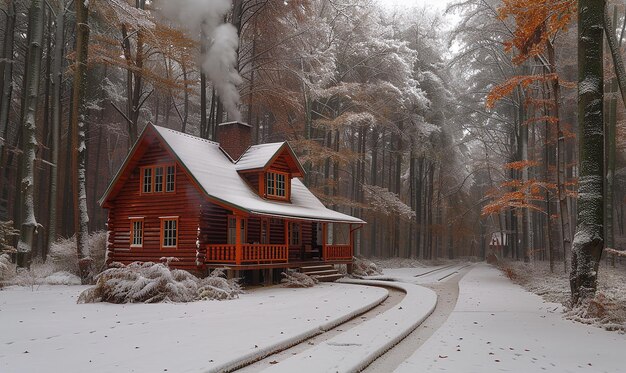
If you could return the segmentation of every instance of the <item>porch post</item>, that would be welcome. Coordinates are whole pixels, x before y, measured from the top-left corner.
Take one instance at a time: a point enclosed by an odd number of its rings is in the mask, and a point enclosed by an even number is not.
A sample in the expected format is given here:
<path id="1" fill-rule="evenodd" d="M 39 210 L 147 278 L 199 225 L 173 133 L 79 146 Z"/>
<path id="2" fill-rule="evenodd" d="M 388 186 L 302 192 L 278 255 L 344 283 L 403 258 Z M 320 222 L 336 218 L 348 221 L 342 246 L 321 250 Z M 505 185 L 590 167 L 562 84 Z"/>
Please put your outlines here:
<path id="1" fill-rule="evenodd" d="M 235 216 L 236 222 L 236 227 L 235 256 L 235 260 L 237 265 L 240 265 L 242 260 L 242 247 L 241 226 L 241 217 L 238 215 Z"/>
<path id="2" fill-rule="evenodd" d="M 322 258 L 325 262 L 327 259 L 327 250 L 326 246 L 327 236 L 327 223 L 322 223 Z"/>
<path id="3" fill-rule="evenodd" d="M 286 247 L 287 253 L 287 263 L 289 260 L 289 224 L 288 220 L 285 219 L 284 222 L 284 243 Z"/>
<path id="4" fill-rule="evenodd" d="M 349 241 L 351 253 L 352 256 L 356 255 L 355 254 L 354 249 L 354 231 L 352 228 L 352 224 L 349 224 Z"/>

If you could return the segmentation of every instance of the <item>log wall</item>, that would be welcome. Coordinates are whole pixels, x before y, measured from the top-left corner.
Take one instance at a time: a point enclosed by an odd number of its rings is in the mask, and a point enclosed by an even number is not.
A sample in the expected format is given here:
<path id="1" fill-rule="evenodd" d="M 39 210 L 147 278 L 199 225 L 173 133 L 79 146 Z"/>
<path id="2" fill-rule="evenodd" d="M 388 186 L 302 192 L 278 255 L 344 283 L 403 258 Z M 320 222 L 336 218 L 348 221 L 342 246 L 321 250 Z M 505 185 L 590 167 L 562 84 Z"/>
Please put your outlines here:
<path id="1" fill-rule="evenodd" d="M 111 202 L 109 212 L 109 246 L 108 263 L 115 261 L 127 264 L 134 261 L 146 261 L 159 262 L 161 257 L 177 257 L 180 261 L 172 263 L 172 267 L 196 270 L 196 249 L 197 231 L 200 220 L 200 208 L 204 199 L 200 193 L 186 175 L 182 167 L 176 165 L 175 192 L 150 193 L 146 194 L 140 194 L 141 167 L 145 166 L 176 163 L 174 159 L 157 143 L 152 143 L 134 168 L 117 195 Z M 161 216 L 178 216 L 178 242 L 176 248 L 161 248 Z M 143 217 L 144 223 L 143 248 L 130 248 L 130 222 L 129 217 Z"/>

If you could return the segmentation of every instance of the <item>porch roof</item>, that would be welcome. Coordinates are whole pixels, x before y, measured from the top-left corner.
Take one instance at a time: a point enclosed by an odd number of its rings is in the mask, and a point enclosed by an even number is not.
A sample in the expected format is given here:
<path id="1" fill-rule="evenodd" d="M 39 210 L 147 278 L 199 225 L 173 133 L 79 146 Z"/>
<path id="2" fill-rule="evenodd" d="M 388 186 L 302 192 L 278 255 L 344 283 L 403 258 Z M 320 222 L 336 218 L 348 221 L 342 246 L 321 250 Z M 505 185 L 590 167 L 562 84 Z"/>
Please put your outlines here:
<path id="1" fill-rule="evenodd" d="M 146 128 L 151 127 L 155 129 L 159 136 L 168 146 L 200 188 L 211 198 L 252 214 L 297 218 L 298 219 L 363 224 L 363 220 L 326 208 L 298 178 L 293 178 L 291 186 L 291 202 L 285 202 L 263 199 L 244 181 L 237 171 L 236 165 L 221 149 L 218 143 L 207 140 L 162 127 L 149 124 Z M 272 149 L 279 151 L 282 147 L 268 146 L 267 153 Z"/>

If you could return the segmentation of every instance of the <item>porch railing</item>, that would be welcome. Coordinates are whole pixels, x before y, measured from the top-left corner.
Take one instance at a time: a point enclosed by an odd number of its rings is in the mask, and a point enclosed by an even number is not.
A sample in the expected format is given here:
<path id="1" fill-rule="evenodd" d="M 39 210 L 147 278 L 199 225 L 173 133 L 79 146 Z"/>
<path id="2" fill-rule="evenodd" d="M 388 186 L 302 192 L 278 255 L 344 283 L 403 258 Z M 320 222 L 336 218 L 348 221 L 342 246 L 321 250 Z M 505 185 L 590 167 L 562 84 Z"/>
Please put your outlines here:
<path id="1" fill-rule="evenodd" d="M 255 244 L 245 244 L 241 246 L 241 264 L 256 264 L 288 262 L 288 245 Z M 206 251 L 205 262 L 210 263 L 214 263 L 237 264 L 237 246 L 232 244 L 228 245 L 217 245 L 211 244 L 206 246 Z"/>
<path id="2" fill-rule="evenodd" d="M 259 264 L 263 263 L 267 263 L 288 262 L 288 245 L 277 245 L 255 244 L 248 244 L 246 245 L 242 245 L 242 263 L 255 263 Z"/>
<path id="3" fill-rule="evenodd" d="M 210 263 L 236 263 L 236 245 L 206 245 L 206 251 L 205 262 Z"/>
<path id="4" fill-rule="evenodd" d="M 241 264 L 256 264 L 285 263 L 289 263 L 289 254 L 288 245 L 254 244 L 245 244 L 241 246 Z M 206 246 L 205 263 L 237 264 L 237 246 L 230 244 L 210 244 Z M 351 260 L 353 255 L 352 246 L 347 243 L 342 245 L 326 245 L 323 251 L 322 259 L 326 261 L 331 260 Z"/>
<path id="5" fill-rule="evenodd" d="M 325 260 L 351 260 L 353 255 L 352 250 L 352 246 L 348 244 L 341 245 L 327 245 L 324 247 L 323 258 Z"/>

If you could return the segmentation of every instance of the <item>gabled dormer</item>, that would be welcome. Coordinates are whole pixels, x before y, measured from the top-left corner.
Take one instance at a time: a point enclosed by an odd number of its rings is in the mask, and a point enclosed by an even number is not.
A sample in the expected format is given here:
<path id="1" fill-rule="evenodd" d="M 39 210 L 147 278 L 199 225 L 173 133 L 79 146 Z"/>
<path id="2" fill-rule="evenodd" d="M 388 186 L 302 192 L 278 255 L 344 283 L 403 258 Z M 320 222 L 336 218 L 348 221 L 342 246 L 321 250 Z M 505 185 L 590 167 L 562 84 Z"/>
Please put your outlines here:
<path id="1" fill-rule="evenodd" d="M 294 177 L 303 177 L 305 173 L 303 168 L 290 145 L 286 142 L 280 143 L 273 143 L 256 145 L 249 147 L 236 163 L 236 168 L 238 172 L 258 194 L 260 196 L 267 199 L 291 202 L 291 182 Z"/>

